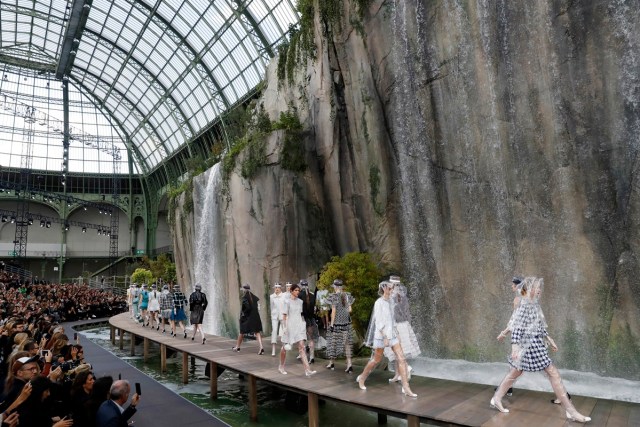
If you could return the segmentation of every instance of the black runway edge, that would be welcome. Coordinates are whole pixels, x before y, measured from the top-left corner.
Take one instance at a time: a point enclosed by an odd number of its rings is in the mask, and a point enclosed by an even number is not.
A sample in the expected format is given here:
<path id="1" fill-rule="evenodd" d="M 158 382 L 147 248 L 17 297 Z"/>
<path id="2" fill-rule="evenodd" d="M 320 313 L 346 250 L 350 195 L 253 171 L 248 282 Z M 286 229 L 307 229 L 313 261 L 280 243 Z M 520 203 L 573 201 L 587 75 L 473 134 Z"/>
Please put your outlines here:
<path id="1" fill-rule="evenodd" d="M 119 374 L 132 385 L 131 397 L 135 393 L 134 384 L 138 381 L 141 385 L 142 395 L 135 414 L 129 421 L 134 421 L 132 427 L 191 427 L 230 426 L 228 424 L 210 414 L 186 399 L 168 389 L 133 366 L 88 339 L 82 337 L 82 330 L 77 330 L 80 337 L 80 343 L 83 347 L 85 358 L 92 366 L 95 377 L 110 375 L 117 381 Z M 64 323 L 66 335 L 72 337 L 75 326 L 85 326 L 102 323 L 108 325 L 108 318 Z"/>

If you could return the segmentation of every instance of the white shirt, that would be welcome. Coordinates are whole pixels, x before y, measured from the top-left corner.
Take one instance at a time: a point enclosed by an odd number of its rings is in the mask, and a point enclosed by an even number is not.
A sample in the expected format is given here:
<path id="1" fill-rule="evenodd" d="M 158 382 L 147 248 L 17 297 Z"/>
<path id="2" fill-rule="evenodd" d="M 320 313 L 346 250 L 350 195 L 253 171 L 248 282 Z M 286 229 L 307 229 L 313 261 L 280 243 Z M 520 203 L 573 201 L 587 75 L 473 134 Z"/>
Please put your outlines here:
<path id="1" fill-rule="evenodd" d="M 284 307 L 284 295 L 282 292 L 279 294 L 274 293 L 270 295 L 270 311 L 272 320 L 282 320 L 282 315 Z"/>

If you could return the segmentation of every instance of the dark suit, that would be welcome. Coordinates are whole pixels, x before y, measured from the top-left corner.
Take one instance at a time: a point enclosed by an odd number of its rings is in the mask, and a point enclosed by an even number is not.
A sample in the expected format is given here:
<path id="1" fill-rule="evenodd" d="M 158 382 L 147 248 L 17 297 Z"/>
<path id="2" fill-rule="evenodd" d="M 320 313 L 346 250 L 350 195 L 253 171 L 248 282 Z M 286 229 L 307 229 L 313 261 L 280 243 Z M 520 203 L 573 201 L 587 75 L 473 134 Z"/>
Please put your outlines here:
<path id="1" fill-rule="evenodd" d="M 107 400 L 100 405 L 96 417 L 96 427 L 127 427 L 127 423 L 136 411 L 135 407 L 130 405 L 122 414 L 116 403 L 111 400 Z"/>

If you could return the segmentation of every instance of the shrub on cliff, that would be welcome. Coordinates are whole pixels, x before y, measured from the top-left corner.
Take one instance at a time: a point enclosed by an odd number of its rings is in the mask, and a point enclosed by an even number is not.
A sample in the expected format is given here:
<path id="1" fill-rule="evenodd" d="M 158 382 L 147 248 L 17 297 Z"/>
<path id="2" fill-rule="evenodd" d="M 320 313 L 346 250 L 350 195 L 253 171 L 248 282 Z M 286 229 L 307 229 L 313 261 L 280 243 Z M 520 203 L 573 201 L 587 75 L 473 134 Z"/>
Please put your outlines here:
<path id="1" fill-rule="evenodd" d="M 344 291 L 352 294 L 355 299 L 352 309 L 351 318 L 355 331 L 360 337 L 364 336 L 373 307 L 378 296 L 377 292 L 379 283 L 384 271 L 370 253 L 351 252 L 341 257 L 335 256 L 324 267 L 317 284 L 318 289 L 330 289 L 334 279 L 341 279 L 344 284 Z"/>

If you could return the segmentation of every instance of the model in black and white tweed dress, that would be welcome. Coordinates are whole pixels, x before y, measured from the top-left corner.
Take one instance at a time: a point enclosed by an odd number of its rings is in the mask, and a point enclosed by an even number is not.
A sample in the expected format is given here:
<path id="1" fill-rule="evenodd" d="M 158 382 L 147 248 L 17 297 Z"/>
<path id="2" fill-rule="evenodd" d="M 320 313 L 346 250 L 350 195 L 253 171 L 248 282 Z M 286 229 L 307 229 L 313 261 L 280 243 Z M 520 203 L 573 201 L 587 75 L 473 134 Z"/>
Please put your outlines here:
<path id="1" fill-rule="evenodd" d="M 546 340 L 554 351 L 557 351 L 557 346 L 552 338 L 548 334 L 546 321 L 539 303 L 539 299 L 543 289 L 543 278 L 525 277 L 521 289 L 522 298 L 520 304 L 514 312 L 507 328 L 498 337 L 499 341 L 511 330 L 511 337 L 512 350 L 509 358 L 510 370 L 497 389 L 490 403 L 492 407 L 506 413 L 510 411 L 503 407 L 501 399 L 514 382 L 524 371 L 533 372 L 545 371 L 556 395 L 566 412 L 566 418 L 583 423 L 592 420 L 578 412 L 573 405 L 564 387 L 558 370 L 549 357 L 544 341 Z"/>

